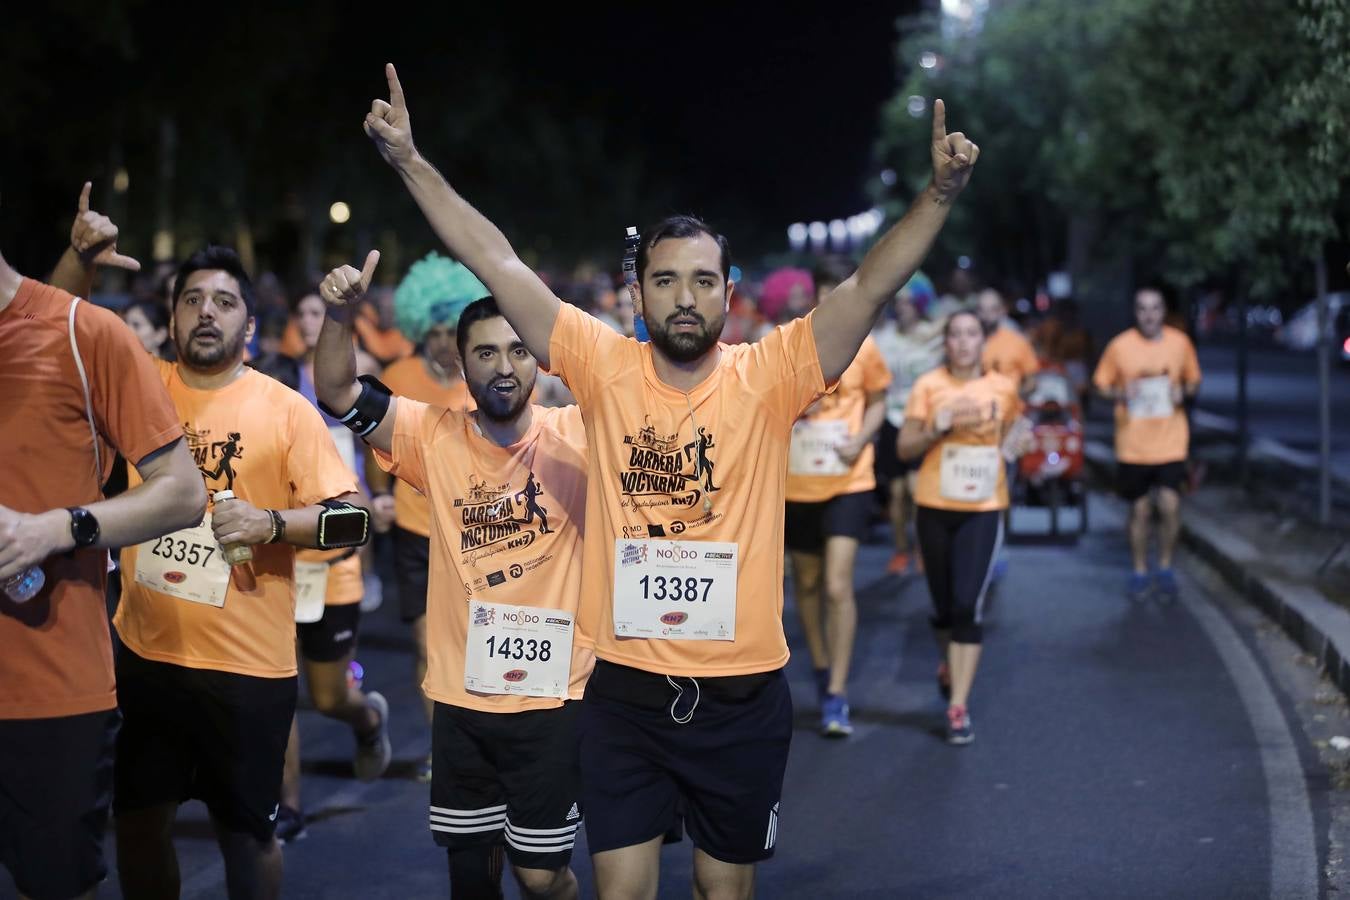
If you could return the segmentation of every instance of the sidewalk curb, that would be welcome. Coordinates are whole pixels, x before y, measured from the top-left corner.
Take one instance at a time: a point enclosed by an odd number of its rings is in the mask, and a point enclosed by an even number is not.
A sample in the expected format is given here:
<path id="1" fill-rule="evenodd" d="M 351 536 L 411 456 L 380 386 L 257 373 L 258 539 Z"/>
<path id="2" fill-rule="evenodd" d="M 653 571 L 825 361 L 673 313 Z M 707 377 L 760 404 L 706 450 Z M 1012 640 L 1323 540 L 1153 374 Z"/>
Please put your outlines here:
<path id="1" fill-rule="evenodd" d="M 1261 551 L 1242 538 L 1224 534 L 1221 523 L 1183 505 L 1181 539 L 1183 546 L 1211 566 L 1242 596 L 1283 629 L 1294 642 L 1315 659 L 1344 695 L 1350 698 L 1350 611 L 1333 603 L 1311 588 L 1285 582 L 1277 577 L 1258 572 Z M 1090 440 L 1085 447 L 1086 459 L 1099 475 L 1110 478 L 1115 472 L 1114 454 L 1108 446 Z"/>

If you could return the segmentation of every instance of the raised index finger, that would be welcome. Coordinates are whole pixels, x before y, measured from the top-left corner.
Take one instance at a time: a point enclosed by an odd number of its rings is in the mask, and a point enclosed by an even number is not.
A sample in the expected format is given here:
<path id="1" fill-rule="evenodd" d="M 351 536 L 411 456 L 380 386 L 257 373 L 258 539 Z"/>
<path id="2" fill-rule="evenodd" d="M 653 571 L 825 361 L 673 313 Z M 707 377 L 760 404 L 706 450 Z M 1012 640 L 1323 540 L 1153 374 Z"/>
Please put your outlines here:
<path id="1" fill-rule="evenodd" d="M 389 90 L 391 106 L 400 109 L 406 109 L 406 103 L 402 87 L 397 75 L 396 69 L 392 63 L 386 63 L 386 74 Z"/>
<path id="2" fill-rule="evenodd" d="M 360 277 L 363 288 L 368 287 L 372 281 L 373 275 L 380 258 L 380 252 L 377 250 L 371 250 L 368 255 L 363 266 Z"/>
<path id="3" fill-rule="evenodd" d="M 89 203 L 92 186 L 92 182 L 84 182 L 79 199 L 78 210 L 81 214 L 89 210 Z"/>
<path id="4" fill-rule="evenodd" d="M 945 143 L 947 135 L 945 124 L 945 105 L 943 99 L 937 99 L 934 104 L 933 111 L 933 141 Z"/>

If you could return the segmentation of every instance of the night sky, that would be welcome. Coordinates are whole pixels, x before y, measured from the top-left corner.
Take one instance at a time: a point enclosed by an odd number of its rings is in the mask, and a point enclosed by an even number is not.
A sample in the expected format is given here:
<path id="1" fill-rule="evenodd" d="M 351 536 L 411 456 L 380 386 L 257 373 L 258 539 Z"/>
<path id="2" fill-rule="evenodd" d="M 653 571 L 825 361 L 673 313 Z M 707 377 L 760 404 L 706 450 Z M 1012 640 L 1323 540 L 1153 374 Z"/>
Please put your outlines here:
<path id="1" fill-rule="evenodd" d="M 0 147 L 0 243 L 10 260 L 31 270 L 59 251 L 82 179 L 95 179 L 95 205 L 117 214 L 131 251 L 146 254 L 155 216 L 157 119 L 171 115 L 179 123 L 181 156 L 172 191 L 180 233 L 229 241 L 223 207 L 244 206 L 264 248 L 285 243 L 269 236 L 269 222 L 282 220 L 292 192 L 317 202 L 341 195 L 357 202 L 344 254 L 385 226 L 425 241 L 411 204 L 358 131 L 364 108 L 383 89 L 381 63 L 396 62 L 407 88 L 419 145 L 465 193 L 524 245 L 547 246 L 546 234 L 591 233 L 608 248 L 618 219 L 641 222 L 676 211 L 695 212 L 724 228 L 742 253 L 784 250 L 784 228 L 792 222 L 845 217 L 866 209 L 880 107 L 897 86 L 894 55 L 897 19 L 920 6 L 918 0 L 881 4 L 812 4 L 797 12 L 765 4 L 626 4 L 604 13 L 561 6 L 436 7 L 396 16 L 380 7 L 304 0 L 272 7 L 246 3 L 217 8 L 209 21 L 181 6 L 146 2 L 111 3 L 87 12 L 83 3 L 59 2 L 7 12 L 10 50 L 0 62 L 0 125 L 6 136 Z M 550 144 L 569 143 L 586 128 L 599 135 L 576 184 L 568 184 L 571 163 L 547 160 Z M 119 209 L 107 197 L 113 171 L 124 164 L 133 184 Z M 627 193 L 609 197 L 608 159 L 627 174 Z"/>

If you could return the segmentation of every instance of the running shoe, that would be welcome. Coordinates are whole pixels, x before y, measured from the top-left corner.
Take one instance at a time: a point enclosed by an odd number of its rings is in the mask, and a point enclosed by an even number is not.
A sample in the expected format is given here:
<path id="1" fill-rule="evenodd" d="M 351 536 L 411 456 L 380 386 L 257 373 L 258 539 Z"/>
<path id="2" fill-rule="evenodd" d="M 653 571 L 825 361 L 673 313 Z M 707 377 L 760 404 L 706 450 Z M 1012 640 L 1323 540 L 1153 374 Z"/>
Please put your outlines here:
<path id="1" fill-rule="evenodd" d="M 304 813 L 286 805 L 279 805 L 277 813 L 275 831 L 275 837 L 280 844 L 285 845 L 302 839 L 307 836 Z"/>
<path id="2" fill-rule="evenodd" d="M 948 722 L 947 727 L 947 742 L 953 745 L 962 746 L 973 742 L 973 733 L 971 719 L 964 706 L 953 706 L 948 708 L 947 713 Z"/>
<path id="3" fill-rule="evenodd" d="M 379 724 L 369 735 L 358 735 L 356 751 L 353 766 L 357 779 L 364 782 L 371 782 L 381 777 L 389 766 L 392 756 L 392 748 L 388 726 L 389 707 L 386 699 L 379 692 L 371 692 L 367 694 L 367 702 L 379 715 Z"/>
<path id="4" fill-rule="evenodd" d="M 830 672 L 829 668 L 815 668 L 813 672 L 814 681 L 817 692 L 818 703 L 823 707 L 828 695 Z"/>
<path id="5" fill-rule="evenodd" d="M 1159 569 L 1154 576 L 1154 587 L 1157 599 L 1162 603 L 1168 604 L 1176 602 L 1179 597 L 1179 587 L 1173 569 Z"/>
<path id="6" fill-rule="evenodd" d="M 1151 580 L 1147 574 L 1137 573 L 1132 573 L 1127 586 L 1127 595 L 1132 602 L 1144 602 L 1150 597 L 1152 587 Z"/>
<path id="7" fill-rule="evenodd" d="M 949 700 L 951 695 L 951 677 L 948 665 L 945 661 L 938 664 L 936 675 L 936 679 L 939 692 L 944 700 Z"/>
<path id="8" fill-rule="evenodd" d="M 896 551 L 891 558 L 887 566 L 887 574 L 892 575 L 902 575 L 909 571 L 911 564 L 911 555 L 907 552 L 897 552 Z"/>
<path id="9" fill-rule="evenodd" d="M 822 715 L 821 734 L 826 737 L 840 738 L 850 736 L 853 730 L 849 719 L 849 708 L 845 695 L 832 694 L 826 696 L 823 704 Z"/>
<path id="10" fill-rule="evenodd" d="M 428 753 L 424 761 L 419 764 L 415 777 L 417 781 L 424 783 L 429 783 L 432 781 L 433 767 L 433 761 L 432 754 Z"/>

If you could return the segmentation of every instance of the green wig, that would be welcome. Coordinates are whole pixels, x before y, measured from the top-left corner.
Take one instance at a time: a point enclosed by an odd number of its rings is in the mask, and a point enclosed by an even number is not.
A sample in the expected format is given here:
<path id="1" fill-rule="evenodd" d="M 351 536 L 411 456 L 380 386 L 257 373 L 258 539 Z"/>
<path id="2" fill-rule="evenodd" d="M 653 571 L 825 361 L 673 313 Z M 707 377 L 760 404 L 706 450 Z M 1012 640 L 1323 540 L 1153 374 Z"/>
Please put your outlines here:
<path id="1" fill-rule="evenodd" d="M 424 258 L 413 264 L 395 291 L 395 319 L 398 328 L 408 340 L 420 345 L 431 326 L 442 324 L 456 327 L 462 311 L 472 302 L 486 296 L 490 293 L 474 274 L 463 265 L 433 251 Z"/>

